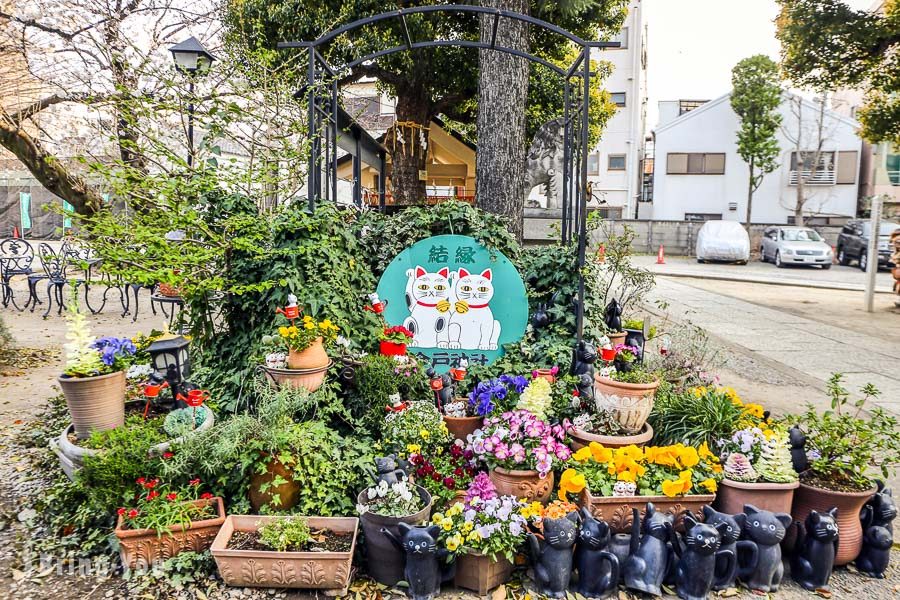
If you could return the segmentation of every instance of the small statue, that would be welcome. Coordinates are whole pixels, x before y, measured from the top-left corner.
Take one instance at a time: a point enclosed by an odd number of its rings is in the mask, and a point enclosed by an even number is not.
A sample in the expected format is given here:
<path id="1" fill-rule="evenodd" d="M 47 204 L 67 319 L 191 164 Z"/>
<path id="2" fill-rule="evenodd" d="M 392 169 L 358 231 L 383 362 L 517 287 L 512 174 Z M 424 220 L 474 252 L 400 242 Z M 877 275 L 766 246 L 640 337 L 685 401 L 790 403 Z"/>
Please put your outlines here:
<path id="1" fill-rule="evenodd" d="M 833 568 L 838 542 L 837 508 L 832 508 L 827 513 L 821 514 L 814 510 L 807 516 L 805 523 L 796 522 L 798 532 L 794 555 L 791 561 L 791 577 L 805 589 L 811 591 L 821 590 L 829 591 L 828 584 Z"/>
<path id="2" fill-rule="evenodd" d="M 437 374 L 433 368 L 429 367 L 425 373 L 429 380 L 429 385 L 434 393 L 438 409 L 443 413 L 443 407 L 452 401 L 455 392 L 452 379 L 449 374 Z"/>
<path id="3" fill-rule="evenodd" d="M 720 550 L 731 550 L 737 560 L 739 555 L 745 558 L 745 562 L 756 566 L 758 559 L 758 550 L 756 544 L 749 540 L 739 540 L 742 531 L 746 520 L 746 515 L 742 513 L 734 515 L 718 512 L 708 505 L 704 505 L 702 509 L 704 521 L 708 524 L 718 528 L 719 524 L 724 524 L 724 531 L 720 529 L 722 535 Z M 717 591 L 735 587 L 736 569 L 732 569 L 730 577 L 715 581 L 712 589 Z"/>
<path id="4" fill-rule="evenodd" d="M 534 565 L 534 574 L 539 593 L 552 598 L 566 598 L 566 591 L 570 583 L 573 561 L 573 551 L 578 531 L 578 514 L 573 511 L 565 517 L 556 519 L 548 518 L 543 519 L 543 540 L 539 541 L 535 534 L 529 533 L 528 538 Z"/>
<path id="5" fill-rule="evenodd" d="M 891 489 L 885 487 L 884 482 L 877 480 L 877 491 L 863 508 L 860 515 L 864 530 L 862 549 L 855 563 L 860 572 L 875 578 L 883 578 L 890 561 L 891 548 L 893 541 L 893 531 L 892 522 L 898 514 L 898 509 L 893 499 Z"/>
<path id="6" fill-rule="evenodd" d="M 403 469 L 399 467 L 396 456 L 393 454 L 382 457 L 375 457 L 374 460 L 376 467 L 375 483 L 377 484 L 383 481 L 390 485 L 407 479 L 408 475 Z"/>
<path id="7" fill-rule="evenodd" d="M 860 514 L 863 527 L 877 526 L 884 527 L 893 535 L 892 521 L 898 516 L 898 510 L 892 496 L 892 489 L 886 488 L 884 482 L 880 480 L 876 480 L 877 490 L 875 494 L 866 502 Z"/>
<path id="8" fill-rule="evenodd" d="M 610 526 L 604 521 L 595 519 L 586 507 L 580 508 L 581 522 L 575 554 L 575 566 L 578 573 L 578 581 L 573 591 L 587 598 L 602 598 L 616 589 L 619 576 L 619 561 L 615 555 L 606 550 L 610 540 Z"/>
<path id="9" fill-rule="evenodd" d="M 549 325 L 551 320 L 549 313 L 547 311 L 547 305 L 543 303 L 537 305 L 537 309 L 532 316 L 531 321 L 533 328 L 537 330 L 542 329 Z"/>
<path id="10" fill-rule="evenodd" d="M 585 340 L 581 340 L 573 351 L 573 356 L 570 374 L 577 378 L 576 388 L 581 398 L 588 403 L 593 403 L 594 399 L 594 364 L 597 359 L 597 352 L 593 344 Z"/>
<path id="11" fill-rule="evenodd" d="M 635 496 L 637 488 L 636 484 L 633 482 L 621 481 L 617 481 L 614 485 L 612 497 L 631 497 Z"/>
<path id="12" fill-rule="evenodd" d="M 400 540 L 388 529 L 382 528 L 381 533 L 388 537 L 391 541 L 407 558 L 404 573 L 405 581 L 409 584 L 407 595 L 414 600 L 431 600 L 440 593 L 441 584 L 454 578 L 456 567 L 455 562 L 447 564 L 446 559 L 449 554 L 445 548 L 438 549 L 437 539 L 441 529 L 437 526 L 413 526 L 406 523 L 399 523 L 398 528 L 401 535 Z"/>
<path id="13" fill-rule="evenodd" d="M 623 567 L 625 587 L 658 596 L 662 595 L 661 585 L 674 560 L 673 542 L 675 542 L 674 519 L 673 515 L 656 512 L 654 504 L 647 502 L 643 526 L 638 508 L 633 508 L 633 516 L 630 554 Z"/>
<path id="14" fill-rule="evenodd" d="M 799 427 L 795 425 L 789 429 L 789 440 L 791 448 L 790 452 L 793 466 L 795 472 L 800 473 L 808 469 L 809 463 L 805 448 L 806 442 L 806 437 L 804 433 Z"/>
<path id="15" fill-rule="evenodd" d="M 743 511 L 746 516 L 743 535 L 756 543 L 758 550 L 756 564 L 744 562 L 742 556 L 738 568 L 738 578 L 752 590 L 764 592 L 777 592 L 784 574 L 784 569 L 780 544 L 792 522 L 791 515 L 761 510 L 752 505 L 746 504 Z"/>
<path id="16" fill-rule="evenodd" d="M 676 590 L 678 597 L 684 600 L 706 600 L 711 589 L 717 584 L 721 585 L 724 581 L 733 580 L 736 565 L 734 552 L 729 549 L 720 549 L 722 539 L 725 535 L 729 526 L 724 520 L 715 526 L 698 522 L 690 513 L 684 516 L 685 533 L 683 537 L 685 548 L 677 563 L 675 575 Z"/>
<path id="17" fill-rule="evenodd" d="M 631 538 L 631 534 L 627 533 L 619 533 L 612 536 L 609 546 L 609 551 L 614 554 L 617 558 L 620 566 L 619 570 L 618 583 L 621 584 L 624 582 L 624 571 L 623 567 L 630 554 Z"/>
<path id="18" fill-rule="evenodd" d="M 266 366 L 271 369 L 284 369 L 286 365 L 287 354 L 283 352 L 272 352 L 266 354 L 265 359 Z"/>
<path id="19" fill-rule="evenodd" d="M 465 355 L 456 359 L 453 365 L 448 372 L 452 380 L 455 384 L 464 380 L 467 373 L 469 362 Z"/>
<path id="20" fill-rule="evenodd" d="M 608 331 L 613 332 L 619 332 L 623 331 L 621 318 L 623 310 L 617 299 L 613 298 L 607 305 L 605 309 L 604 318 Z"/>

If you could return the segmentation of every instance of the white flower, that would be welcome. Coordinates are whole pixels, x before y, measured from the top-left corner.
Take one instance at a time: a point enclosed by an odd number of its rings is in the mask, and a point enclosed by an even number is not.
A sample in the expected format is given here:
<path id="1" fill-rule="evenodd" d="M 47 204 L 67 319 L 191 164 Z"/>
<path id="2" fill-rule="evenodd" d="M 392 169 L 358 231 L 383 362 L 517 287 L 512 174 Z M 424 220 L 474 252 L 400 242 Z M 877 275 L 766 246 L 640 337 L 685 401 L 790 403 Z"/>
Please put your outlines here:
<path id="1" fill-rule="evenodd" d="M 350 346 L 351 342 L 349 339 L 342 336 L 338 335 L 335 340 L 335 344 L 342 347 L 347 348 L 351 347 Z"/>
<path id="2" fill-rule="evenodd" d="M 367 491 L 367 496 L 370 500 L 374 499 L 377 495 L 377 489 L 375 488 L 369 488 Z"/>
<path id="3" fill-rule="evenodd" d="M 356 509 L 359 515 L 362 515 L 368 512 L 369 508 L 367 505 L 361 504 L 356 504 Z"/>
<path id="4" fill-rule="evenodd" d="M 149 376 L 153 370 L 150 364 L 134 364 L 129 367 L 126 373 L 126 379 L 141 379 Z"/>

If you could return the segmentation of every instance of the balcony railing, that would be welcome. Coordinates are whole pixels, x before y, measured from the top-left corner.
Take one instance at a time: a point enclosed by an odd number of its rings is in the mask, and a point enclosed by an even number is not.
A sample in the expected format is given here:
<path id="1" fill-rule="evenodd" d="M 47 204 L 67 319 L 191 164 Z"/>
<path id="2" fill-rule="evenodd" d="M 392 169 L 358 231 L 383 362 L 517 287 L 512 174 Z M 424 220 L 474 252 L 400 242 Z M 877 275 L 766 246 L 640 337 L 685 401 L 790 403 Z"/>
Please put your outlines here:
<path id="1" fill-rule="evenodd" d="M 900 185 L 900 170 L 895 170 L 893 171 L 887 171 L 888 177 L 892 185 L 896 186 Z"/>
<path id="2" fill-rule="evenodd" d="M 793 169 L 790 173 L 790 185 L 798 185 L 798 174 L 802 174 L 803 181 L 805 185 L 834 185 L 836 182 L 836 171 L 832 170 L 818 170 L 814 172 L 810 170 L 797 171 Z"/>

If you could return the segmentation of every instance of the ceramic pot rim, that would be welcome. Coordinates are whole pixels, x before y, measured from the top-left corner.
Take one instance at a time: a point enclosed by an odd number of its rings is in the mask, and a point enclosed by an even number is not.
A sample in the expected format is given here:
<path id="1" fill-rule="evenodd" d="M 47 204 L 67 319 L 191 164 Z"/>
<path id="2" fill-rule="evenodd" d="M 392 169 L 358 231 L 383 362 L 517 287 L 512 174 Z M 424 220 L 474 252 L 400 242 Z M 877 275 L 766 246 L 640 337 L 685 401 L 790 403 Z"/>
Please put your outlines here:
<path id="1" fill-rule="evenodd" d="M 813 491 L 820 492 L 836 496 L 843 497 L 861 498 L 874 495 L 877 491 L 877 486 L 873 485 L 869 490 L 860 492 L 850 492 L 838 491 L 816 486 L 800 481 L 799 485 Z"/>
<path id="2" fill-rule="evenodd" d="M 64 374 L 57 376 L 57 381 L 61 383 L 82 382 L 91 382 L 106 379 L 125 374 L 124 369 L 107 374 L 84 377 L 77 377 L 69 376 Z"/>
<path id="3" fill-rule="evenodd" d="M 341 521 L 353 523 L 353 540 L 350 550 L 342 552 L 286 551 L 228 549 L 227 545 L 234 533 L 239 530 L 233 529 L 229 536 L 220 543 L 223 547 L 210 550 L 219 556 L 237 558 L 260 558 L 266 560 L 284 559 L 289 560 L 307 560 L 332 559 L 345 560 L 354 555 L 358 533 L 359 519 L 355 517 L 316 517 L 304 516 L 305 519 L 330 519 L 334 522 Z M 270 519 L 259 519 L 264 515 L 230 515 L 225 519 L 231 522 L 233 527 L 234 517 L 252 517 L 262 520 L 272 520 Z M 279 518 L 277 515 L 265 515 L 269 517 Z M 217 535 L 216 542 L 220 541 Z"/>
<path id="4" fill-rule="evenodd" d="M 441 416 L 446 420 L 451 421 L 466 422 L 470 422 L 473 420 L 483 420 L 485 417 L 477 416 L 455 417 L 445 415 Z"/>
<path id="5" fill-rule="evenodd" d="M 595 382 L 612 387 L 617 387 L 626 390 L 640 391 L 653 390 L 657 389 L 659 385 L 659 379 L 655 378 L 652 382 L 644 384 L 629 383 L 621 382 L 602 376 L 598 374 L 595 374 Z"/>
<path id="6" fill-rule="evenodd" d="M 645 504 L 652 501 L 655 504 L 679 502 L 680 501 L 702 502 L 711 503 L 715 498 L 717 494 L 695 494 L 679 495 L 671 497 L 663 495 L 645 496 L 596 496 L 591 493 L 589 487 L 586 486 L 584 490 L 588 500 L 593 501 L 597 500 L 608 501 L 611 503 L 618 503 L 629 504 L 637 502 L 641 504 Z"/>
<path id="7" fill-rule="evenodd" d="M 195 504 L 203 503 L 216 506 L 217 513 L 217 517 L 195 521 L 191 521 L 189 527 L 183 528 L 179 525 L 173 525 L 163 532 L 172 534 L 183 533 L 198 529 L 215 526 L 219 526 L 223 524 L 226 518 L 223 500 L 221 497 L 216 496 L 209 499 L 200 499 L 187 502 Z M 118 538 L 127 538 L 152 536 L 157 537 L 157 531 L 153 529 L 123 529 L 124 520 L 123 516 L 119 515 L 116 523 L 115 533 Z"/>
<path id="8" fill-rule="evenodd" d="M 379 521 L 383 524 L 397 524 L 404 522 L 428 519 L 433 505 L 433 498 L 429 491 L 420 485 L 414 485 L 424 503 L 423 509 L 415 513 L 401 516 L 389 516 L 369 512 L 364 513 L 360 516 L 373 521 Z M 361 490 L 357 496 L 357 504 L 367 505 L 366 490 Z"/>
<path id="9" fill-rule="evenodd" d="M 518 470 L 512 469 L 507 469 L 500 467 L 494 467 L 493 470 L 501 474 L 505 475 L 525 477 L 540 477 L 539 471 L 531 469 Z"/>
<path id="10" fill-rule="evenodd" d="M 333 365 L 333 361 L 331 359 L 326 366 L 304 369 L 272 368 L 263 364 L 259 365 L 260 368 L 272 374 L 285 375 L 303 375 L 320 373 L 329 369 Z"/>
<path id="11" fill-rule="evenodd" d="M 800 484 L 799 480 L 792 482 L 783 483 L 775 482 L 742 482 L 731 480 L 727 478 L 723 478 L 719 485 L 725 485 L 732 488 L 738 489 L 764 491 L 768 490 L 777 491 L 784 491 L 798 488 Z"/>
<path id="12" fill-rule="evenodd" d="M 635 440 L 635 442 L 645 443 L 647 441 L 651 440 L 654 432 L 652 426 L 647 422 L 645 422 L 639 433 L 611 436 L 613 435 L 603 435 L 590 433 L 573 426 L 572 434 L 577 434 L 581 439 L 602 444 L 601 439 L 612 439 L 626 441 Z M 647 438 L 642 440 L 639 438 Z"/>

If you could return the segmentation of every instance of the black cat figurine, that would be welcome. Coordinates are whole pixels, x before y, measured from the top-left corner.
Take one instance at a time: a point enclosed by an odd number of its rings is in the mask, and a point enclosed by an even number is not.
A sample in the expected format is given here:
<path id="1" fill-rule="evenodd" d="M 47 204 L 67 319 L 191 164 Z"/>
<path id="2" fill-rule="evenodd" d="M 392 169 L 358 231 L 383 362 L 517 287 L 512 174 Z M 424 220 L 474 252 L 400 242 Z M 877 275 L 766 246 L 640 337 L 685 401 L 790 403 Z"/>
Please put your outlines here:
<path id="1" fill-rule="evenodd" d="M 604 318 L 608 331 L 613 332 L 619 332 L 623 331 L 621 318 L 622 314 L 622 307 L 615 298 L 607 304 L 605 309 Z"/>
<path id="2" fill-rule="evenodd" d="M 620 533 L 612 536 L 609 545 L 609 551 L 617 557 L 620 568 L 619 569 L 618 583 L 624 583 L 624 569 L 622 568 L 630 554 L 631 539 L 631 535 L 626 533 Z"/>
<path id="3" fill-rule="evenodd" d="M 630 554 L 623 567 L 625 587 L 656 595 L 661 595 L 661 585 L 674 559 L 673 542 L 677 543 L 674 534 L 674 518 L 671 514 L 658 513 L 652 503 L 647 502 L 643 525 L 638 508 L 633 509 L 633 516 Z"/>
<path id="4" fill-rule="evenodd" d="M 738 578 L 751 590 L 766 592 L 777 592 L 784 574 L 784 569 L 780 544 L 792 522 L 791 516 L 784 513 L 774 513 L 759 509 L 747 503 L 744 507 L 745 520 L 743 536 L 756 543 L 758 551 L 756 563 L 744 562 L 742 555 L 738 567 Z"/>
<path id="5" fill-rule="evenodd" d="M 587 341 L 581 340 L 577 345 L 573 351 L 573 357 L 570 369 L 570 375 L 577 377 L 576 387 L 579 392 L 579 397 L 584 401 L 589 403 L 593 401 L 594 397 L 594 364 L 598 358 L 597 351 L 594 345 Z"/>
<path id="6" fill-rule="evenodd" d="M 870 498 L 864 506 L 860 514 L 863 527 L 878 526 L 886 528 L 893 535 L 893 530 L 892 521 L 898 516 L 898 509 L 893 499 L 891 488 L 886 488 L 883 481 L 876 480 L 877 490 L 875 494 Z"/>
<path id="7" fill-rule="evenodd" d="M 731 550 L 735 558 L 735 568 L 731 572 L 729 577 L 714 581 L 712 589 L 717 591 L 735 587 L 736 567 L 738 555 L 745 557 L 746 563 L 756 565 L 758 559 L 757 555 L 758 551 L 755 543 L 750 540 L 739 540 L 747 516 L 742 513 L 734 515 L 718 512 L 708 505 L 703 505 L 702 510 L 704 522 L 718 528 L 718 524 L 724 524 L 724 530 L 719 530 L 722 536 L 719 550 Z"/>
<path id="8" fill-rule="evenodd" d="M 616 589 L 619 576 L 619 562 L 616 556 L 607 549 L 611 536 L 610 526 L 604 521 L 595 519 L 585 506 L 580 509 L 581 521 L 574 559 L 578 577 L 577 584 L 573 587 L 573 591 L 587 598 L 603 598 Z"/>
<path id="9" fill-rule="evenodd" d="M 407 473 L 400 467 L 394 454 L 392 454 L 382 457 L 375 457 L 374 461 L 375 463 L 377 472 L 375 476 L 376 484 L 385 481 L 390 485 L 398 482 L 407 479 Z"/>
<path id="10" fill-rule="evenodd" d="M 809 591 L 821 590 L 828 591 L 828 583 L 833 569 L 835 556 L 837 551 L 839 532 L 836 520 L 838 509 L 833 507 L 826 513 L 821 514 L 814 510 L 810 512 L 804 523 L 797 521 L 797 537 L 794 554 L 791 560 L 791 576 L 796 582 Z"/>
<path id="11" fill-rule="evenodd" d="M 893 535 L 886 527 L 873 525 L 864 529 L 862 550 L 855 560 L 856 568 L 863 574 L 873 578 L 883 579 L 890 562 L 891 551 L 893 543 Z"/>
<path id="12" fill-rule="evenodd" d="M 795 472 L 800 473 L 808 469 L 809 463 L 806 451 L 806 437 L 804 433 L 797 425 L 790 428 L 789 433 L 790 450 L 793 468 Z"/>
<path id="13" fill-rule="evenodd" d="M 452 402 L 455 395 L 455 388 L 451 377 L 448 373 L 438 374 L 433 368 L 429 367 L 425 372 L 426 376 L 428 377 L 438 405 L 441 408 Z"/>
<path id="14" fill-rule="evenodd" d="M 405 554 L 406 561 L 404 576 L 408 584 L 407 595 L 414 600 L 431 600 L 440 593 L 441 584 L 454 578 L 455 574 L 455 562 L 448 564 L 446 559 L 449 554 L 446 549 L 438 548 L 437 539 L 441 529 L 437 526 L 414 526 L 401 522 L 398 526 L 401 535 L 399 539 L 388 529 L 382 528 L 381 533 L 387 536 L 396 547 Z"/>
<path id="15" fill-rule="evenodd" d="M 675 568 L 675 584 L 678 597 L 684 600 L 706 600 L 715 583 L 721 586 L 724 581 L 733 580 L 736 562 L 734 551 L 730 549 L 720 549 L 722 539 L 730 526 L 727 522 L 722 521 L 715 525 L 700 523 L 690 514 L 686 514 L 684 518 L 685 532 L 683 536 L 684 548 Z"/>
<path id="16" fill-rule="evenodd" d="M 556 519 L 543 519 L 543 541 L 539 540 L 535 534 L 529 533 L 528 538 L 532 556 L 535 580 L 540 593 L 551 598 L 566 598 L 566 593 L 571 577 L 573 562 L 573 550 L 578 534 L 578 514 L 573 511 L 565 517 Z"/>

